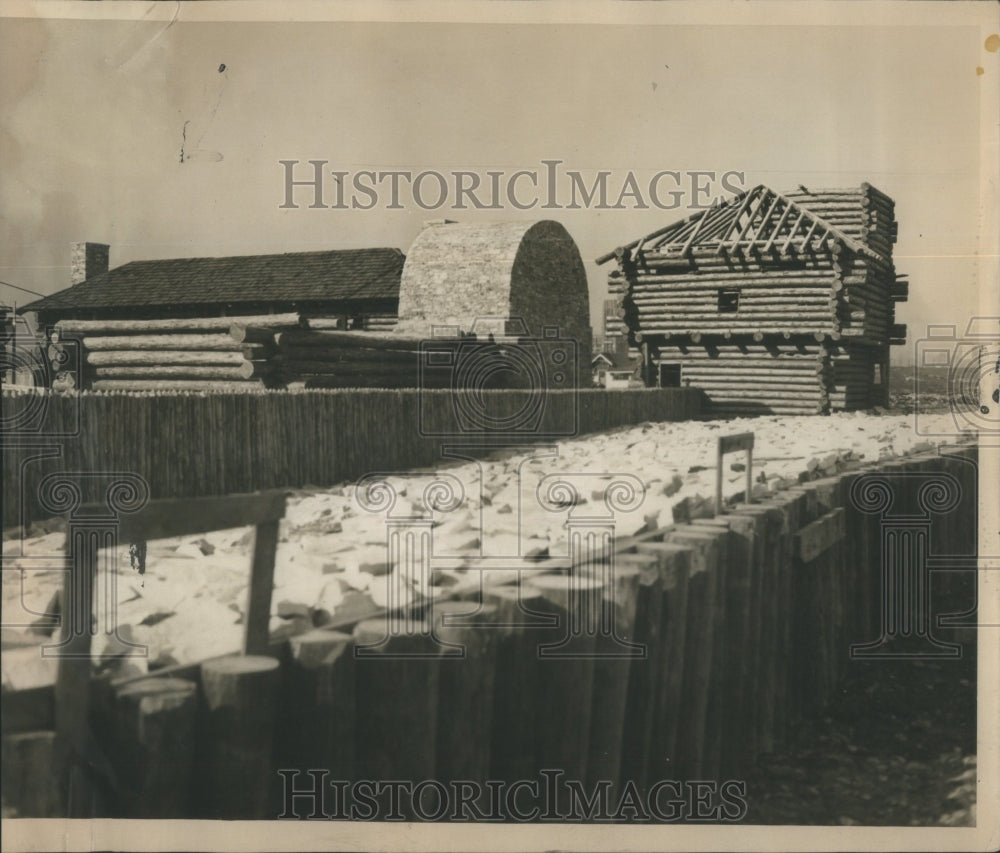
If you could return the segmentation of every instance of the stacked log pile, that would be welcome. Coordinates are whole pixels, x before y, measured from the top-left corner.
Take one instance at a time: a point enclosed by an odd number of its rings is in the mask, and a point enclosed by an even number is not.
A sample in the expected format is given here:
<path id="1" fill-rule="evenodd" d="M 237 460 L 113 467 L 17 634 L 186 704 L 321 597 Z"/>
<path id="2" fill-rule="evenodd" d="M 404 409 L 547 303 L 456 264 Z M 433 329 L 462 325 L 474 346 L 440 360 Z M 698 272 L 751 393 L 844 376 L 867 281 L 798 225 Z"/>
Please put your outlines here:
<path id="1" fill-rule="evenodd" d="M 368 387 L 399 388 L 417 388 L 420 378 L 420 340 L 401 337 L 385 332 L 323 330 L 323 325 L 310 320 L 310 329 L 286 330 L 273 336 L 274 355 L 272 362 L 282 383 L 291 386 L 300 384 L 308 388 Z"/>
<path id="2" fill-rule="evenodd" d="M 139 320 L 65 320 L 56 323 L 50 333 L 47 352 L 57 387 L 72 387 L 78 383 L 93 390 L 174 391 L 250 391 L 308 380 L 309 387 L 347 387 L 352 386 L 416 387 L 417 342 L 389 340 L 388 334 L 395 322 L 394 315 L 377 315 L 360 320 L 357 327 L 346 317 L 306 317 L 293 312 L 239 317 L 171 318 Z M 336 331 L 363 326 L 379 330 L 370 335 L 357 331 Z"/>
<path id="3" fill-rule="evenodd" d="M 891 252 L 897 233 L 893 200 L 867 183 L 857 188 L 777 193 L 760 186 L 727 204 L 695 215 L 604 256 L 599 262 L 616 258 L 618 268 L 610 272 L 606 334 L 628 331 L 631 354 L 643 358 L 645 381 L 653 386 L 665 381 L 704 388 L 714 415 L 757 413 L 815 413 L 887 404 L 889 346 L 905 342 L 906 327 L 895 323 L 894 305 L 908 298 L 908 279 L 895 273 Z"/>
<path id="4" fill-rule="evenodd" d="M 258 367 L 276 383 L 286 387 L 325 388 L 436 388 L 466 387 L 494 389 L 528 387 L 533 373 L 526 367 L 521 353 L 514 351 L 521 345 L 515 337 L 498 341 L 467 336 L 428 339 L 386 331 L 344 331 L 341 326 L 332 328 L 332 321 L 310 319 L 302 323 L 307 326 L 276 331 L 272 328 L 234 324 L 230 331 L 231 337 L 245 346 L 264 346 L 267 354 Z"/>
<path id="5" fill-rule="evenodd" d="M 58 362 L 61 356 L 72 351 L 64 342 L 75 339 L 83 362 L 78 373 L 86 386 L 96 390 L 253 390 L 265 387 L 271 378 L 266 361 L 269 351 L 266 341 L 237 341 L 229 332 L 235 318 L 227 317 L 169 318 L 145 320 L 66 320 L 57 323 L 50 335 L 49 355 L 56 371 L 66 371 L 68 366 Z M 272 330 L 293 327 L 299 324 L 299 314 L 289 313 L 245 318 L 258 324 L 267 323 Z"/>

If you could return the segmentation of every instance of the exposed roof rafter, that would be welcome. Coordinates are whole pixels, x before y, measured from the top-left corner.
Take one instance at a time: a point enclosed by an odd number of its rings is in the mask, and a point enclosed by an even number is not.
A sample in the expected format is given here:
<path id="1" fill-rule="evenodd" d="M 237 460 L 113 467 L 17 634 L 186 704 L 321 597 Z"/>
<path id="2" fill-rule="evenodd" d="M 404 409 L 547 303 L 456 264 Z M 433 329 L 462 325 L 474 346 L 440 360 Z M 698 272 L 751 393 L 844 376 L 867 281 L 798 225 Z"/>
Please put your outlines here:
<path id="1" fill-rule="evenodd" d="M 662 256 L 687 257 L 695 247 L 714 249 L 717 254 L 742 251 L 772 252 L 778 245 L 782 254 L 807 251 L 824 246 L 832 239 L 859 255 L 885 260 L 883 256 L 870 247 L 850 236 L 797 202 L 763 185 L 758 185 L 723 204 L 701 211 L 625 246 L 624 250 L 638 250 Z M 612 252 L 597 259 L 598 264 L 602 264 L 616 255 Z"/>

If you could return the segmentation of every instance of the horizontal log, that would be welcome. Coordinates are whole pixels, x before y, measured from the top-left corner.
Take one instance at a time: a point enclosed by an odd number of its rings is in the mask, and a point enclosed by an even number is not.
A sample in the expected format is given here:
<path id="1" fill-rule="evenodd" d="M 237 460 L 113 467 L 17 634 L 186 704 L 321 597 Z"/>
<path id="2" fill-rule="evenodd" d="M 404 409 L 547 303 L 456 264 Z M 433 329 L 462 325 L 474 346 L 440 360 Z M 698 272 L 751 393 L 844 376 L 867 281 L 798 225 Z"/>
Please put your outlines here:
<path id="1" fill-rule="evenodd" d="M 248 325 L 266 325 L 270 327 L 293 327 L 299 325 L 300 317 L 298 313 L 277 314 L 196 318 L 166 318 L 147 320 L 81 320 L 69 319 L 56 321 L 55 327 L 60 335 L 76 334 L 93 335 L 128 335 L 140 332 L 183 332 L 212 331 L 227 332 L 235 321 Z"/>
<path id="2" fill-rule="evenodd" d="M 97 366 L 106 365 L 157 365 L 180 364 L 225 365 L 240 365 L 246 360 L 242 352 L 179 350 L 108 350 L 87 352 L 86 363 Z"/>
<path id="3" fill-rule="evenodd" d="M 723 372 L 728 375 L 753 376 L 772 371 L 783 374 L 810 376 L 818 374 L 825 369 L 820 361 L 805 361 L 801 364 L 783 364 L 777 359 L 768 362 L 757 360 L 720 362 L 716 360 L 696 359 L 688 359 L 666 355 L 655 357 L 655 363 L 666 364 L 680 364 L 686 375 L 713 375 L 718 372 Z"/>
<path id="4" fill-rule="evenodd" d="M 761 343 L 737 342 L 695 345 L 673 342 L 666 344 L 659 344 L 661 351 L 675 351 L 713 358 L 725 357 L 744 358 L 748 356 L 755 356 L 769 359 L 777 357 L 786 358 L 813 358 L 824 352 L 824 348 L 811 340 L 800 343 L 790 344 L 785 343 L 772 345 Z"/>
<path id="5" fill-rule="evenodd" d="M 722 289 L 737 289 L 742 293 L 757 295 L 763 298 L 770 294 L 777 298 L 785 298 L 789 296 L 809 296 L 842 289 L 844 284 L 865 284 L 867 279 L 863 276 L 850 276 L 847 282 L 842 278 L 838 278 L 831 272 L 821 278 L 776 281 L 754 277 L 728 276 L 724 277 L 712 276 L 687 277 L 680 279 L 646 276 L 637 278 L 628 293 L 654 293 L 671 294 L 687 292 L 701 294 L 712 293 Z"/>
<path id="6" fill-rule="evenodd" d="M 793 328 L 799 321 L 815 326 L 823 323 L 832 324 L 836 321 L 835 312 L 837 307 L 826 304 L 797 310 L 793 308 L 742 308 L 737 312 L 720 312 L 716 310 L 705 310 L 707 306 L 683 306 L 638 304 L 636 308 L 639 327 L 646 330 L 653 324 L 663 321 L 674 326 L 682 326 L 689 322 L 699 324 L 705 322 L 721 328 L 730 328 L 735 331 L 751 331 L 755 328 L 770 326 Z"/>
<path id="7" fill-rule="evenodd" d="M 347 377 L 384 376 L 395 376 L 406 379 L 412 383 L 416 382 L 420 374 L 415 364 L 411 366 L 388 366 L 379 362 L 365 363 L 358 362 L 344 363 L 321 361 L 288 360 L 280 363 L 277 367 L 283 375 L 311 375 L 324 374 Z"/>
<path id="8" fill-rule="evenodd" d="M 353 362 L 378 362 L 417 365 L 421 354 L 415 351 L 381 350 L 366 348 L 333 347 L 327 348 L 316 346 L 293 346 L 289 345 L 281 348 L 272 358 L 278 364 L 297 360 L 326 361 L 338 363 Z"/>
<path id="9" fill-rule="evenodd" d="M 235 323 L 230 327 L 229 332 L 230 337 L 236 342 L 249 344 L 256 343 L 274 346 L 275 341 L 275 335 L 278 330 L 272 327 L 254 326 L 250 326 L 238 323 Z"/>
<path id="10" fill-rule="evenodd" d="M 322 375 L 304 376 L 304 385 L 306 389 L 315 388 L 414 388 L 418 387 L 414 382 L 398 375 L 355 377 L 343 377 Z M 429 381 L 420 386 L 427 388 L 446 388 L 450 385 L 436 381 Z"/>
<path id="11" fill-rule="evenodd" d="M 750 328 L 741 325 L 725 326 L 715 325 L 706 320 L 704 325 L 696 326 L 685 321 L 676 323 L 669 322 L 665 319 L 646 319 L 643 324 L 644 335 L 685 336 L 691 336 L 697 334 L 703 337 L 707 335 L 720 336 L 727 334 L 732 336 L 779 335 L 786 331 L 801 335 L 833 334 L 833 324 L 829 322 L 798 322 L 794 321 L 782 322 L 768 322 L 766 326 L 757 326 Z"/>
<path id="12" fill-rule="evenodd" d="M 228 381 L 151 379 L 147 380 L 108 380 L 95 380 L 91 388 L 96 391 L 131 390 L 140 391 L 254 391 L 263 389 L 264 385 L 259 381 Z"/>
<path id="13" fill-rule="evenodd" d="M 821 376 L 819 370 L 797 371 L 790 371 L 772 370 L 765 368 L 749 368 L 742 370 L 703 368 L 699 369 L 690 365 L 682 365 L 682 379 L 697 382 L 705 381 L 710 382 L 723 381 L 729 383 L 747 383 L 759 378 L 761 383 L 766 383 L 777 380 L 799 383 L 811 383 L 815 384 L 821 381 Z"/>
<path id="14" fill-rule="evenodd" d="M 309 317 L 304 320 L 303 327 L 312 330 L 346 330 L 347 316 L 328 316 L 326 317 Z"/>
<path id="15" fill-rule="evenodd" d="M 241 380 L 266 375 L 270 370 L 258 366 L 251 362 L 246 362 L 238 366 L 169 365 L 143 366 L 133 366 L 127 365 L 100 367 L 95 369 L 95 374 L 98 378 L 109 379 L 136 379 L 159 378 L 229 380 Z"/>
<path id="16" fill-rule="evenodd" d="M 786 394 L 796 397 L 804 396 L 810 399 L 822 396 L 828 390 L 815 379 L 811 382 L 796 380 L 781 381 L 777 380 L 757 383 L 701 379 L 697 380 L 692 378 L 689 382 L 683 381 L 684 387 L 701 388 L 711 395 L 746 396 L 754 398 L 765 396 L 780 396 Z"/>
<path id="17" fill-rule="evenodd" d="M 279 333 L 276 337 L 277 345 L 282 348 L 290 346 L 345 347 L 361 347 L 378 350 L 417 351 L 424 338 L 405 338 L 390 332 L 383 333 L 356 331 L 311 331 L 297 330 Z"/>
<path id="18" fill-rule="evenodd" d="M 693 311 L 710 312 L 716 315 L 723 313 L 742 315 L 748 312 L 754 313 L 769 312 L 786 313 L 828 311 L 832 301 L 835 306 L 838 301 L 828 293 L 819 292 L 811 298 L 759 299 L 743 296 L 739 300 L 738 310 L 733 312 L 720 312 L 717 299 L 713 294 L 710 298 L 678 297 L 657 295 L 649 296 L 636 295 L 633 301 L 634 306 L 647 311 L 658 308 L 674 309 L 678 311 Z"/>
<path id="19" fill-rule="evenodd" d="M 790 391 L 778 393 L 774 392 L 760 393 L 723 390 L 711 390 L 703 389 L 706 396 L 713 405 L 722 402 L 730 402 L 747 404 L 756 403 L 772 406 L 793 406 L 806 408 L 823 406 L 828 403 L 827 395 L 811 392 L 804 392 L 794 393 Z"/>
<path id="20" fill-rule="evenodd" d="M 669 275 L 649 273 L 638 273 L 633 278 L 633 289 L 649 283 L 668 284 L 675 286 L 688 285 L 695 286 L 702 285 L 708 287 L 717 281 L 737 283 L 746 287 L 764 287 L 779 288 L 795 286 L 804 287 L 820 287 L 834 279 L 836 271 L 831 268 L 811 274 L 809 270 L 755 271 L 728 270 L 722 271 L 707 268 L 703 271 L 690 274 L 677 274 Z"/>
<path id="21" fill-rule="evenodd" d="M 91 351 L 124 350 L 157 350 L 161 349 L 182 350 L 202 350 L 239 351 L 239 346 L 229 334 L 170 334 L 128 335 L 97 337 L 83 337 L 83 347 Z"/>
<path id="22" fill-rule="evenodd" d="M 784 401 L 771 402 L 761 401 L 751 402 L 730 400 L 714 402 L 710 400 L 707 404 L 706 414 L 759 414 L 762 408 L 773 414 L 805 415 L 822 413 L 825 409 L 827 404 L 813 403 L 797 403 Z"/>

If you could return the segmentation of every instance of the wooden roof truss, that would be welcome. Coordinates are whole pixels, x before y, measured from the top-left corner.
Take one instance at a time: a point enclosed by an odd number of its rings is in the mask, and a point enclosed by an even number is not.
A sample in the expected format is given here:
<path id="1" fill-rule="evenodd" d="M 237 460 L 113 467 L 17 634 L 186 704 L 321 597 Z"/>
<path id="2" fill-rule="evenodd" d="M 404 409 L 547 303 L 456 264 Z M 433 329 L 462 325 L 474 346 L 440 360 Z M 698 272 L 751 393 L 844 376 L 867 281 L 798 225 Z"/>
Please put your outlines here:
<path id="1" fill-rule="evenodd" d="M 705 249 L 714 249 L 716 254 L 733 253 L 778 253 L 782 255 L 796 254 L 829 247 L 831 241 L 836 241 L 858 254 L 881 259 L 881 255 L 789 198 L 763 185 L 759 185 L 725 203 L 697 213 L 632 243 L 624 248 L 634 250 L 633 258 L 641 252 L 654 256 L 683 258 L 689 256 L 695 246 Z M 613 254 L 598 260 L 611 259 Z"/>

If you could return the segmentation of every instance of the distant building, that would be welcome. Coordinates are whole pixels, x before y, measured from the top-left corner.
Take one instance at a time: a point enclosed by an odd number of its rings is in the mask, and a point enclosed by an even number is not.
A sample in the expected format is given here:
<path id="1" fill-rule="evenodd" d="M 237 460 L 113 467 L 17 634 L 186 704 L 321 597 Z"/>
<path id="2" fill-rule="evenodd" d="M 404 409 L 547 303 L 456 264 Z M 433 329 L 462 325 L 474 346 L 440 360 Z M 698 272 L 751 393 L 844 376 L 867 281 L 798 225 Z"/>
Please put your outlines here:
<path id="1" fill-rule="evenodd" d="M 597 355 L 592 359 L 591 365 L 594 385 L 609 389 L 630 387 L 636 374 L 636 363 L 627 353 L 605 352 Z"/>
<path id="2" fill-rule="evenodd" d="M 28 386 L 45 385 L 47 377 L 44 349 L 40 341 L 32 332 L 24 318 L 17 316 L 13 307 L 0 302 L 0 382 L 6 386 Z"/>

